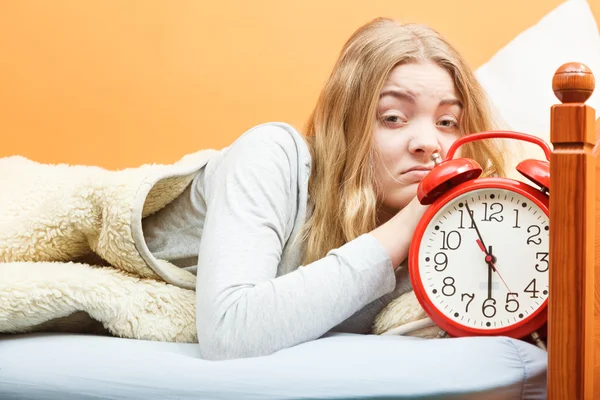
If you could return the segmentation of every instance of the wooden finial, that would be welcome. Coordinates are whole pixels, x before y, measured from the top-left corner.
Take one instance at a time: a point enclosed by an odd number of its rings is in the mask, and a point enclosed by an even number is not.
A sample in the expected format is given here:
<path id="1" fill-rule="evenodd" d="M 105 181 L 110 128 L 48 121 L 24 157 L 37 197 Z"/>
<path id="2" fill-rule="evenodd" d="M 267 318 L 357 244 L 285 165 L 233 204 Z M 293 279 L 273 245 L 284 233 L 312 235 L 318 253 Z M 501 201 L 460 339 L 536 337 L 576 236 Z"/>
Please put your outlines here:
<path id="1" fill-rule="evenodd" d="M 585 64 L 574 62 L 561 65 L 553 76 L 552 85 L 553 90 L 557 98 L 563 103 L 585 103 L 593 93 L 595 86 L 595 79 L 590 69 Z"/>

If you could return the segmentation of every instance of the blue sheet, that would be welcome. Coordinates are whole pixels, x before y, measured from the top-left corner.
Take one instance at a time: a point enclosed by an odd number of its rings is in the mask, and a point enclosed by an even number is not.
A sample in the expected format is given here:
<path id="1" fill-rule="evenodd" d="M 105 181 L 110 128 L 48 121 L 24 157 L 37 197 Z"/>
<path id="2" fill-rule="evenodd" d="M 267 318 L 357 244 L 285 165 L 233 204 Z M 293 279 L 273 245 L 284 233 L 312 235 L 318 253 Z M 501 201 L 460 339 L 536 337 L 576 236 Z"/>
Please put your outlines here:
<path id="1" fill-rule="evenodd" d="M 547 353 L 527 343 L 503 337 L 430 340 L 393 336 L 335 334 L 263 357 L 228 361 L 208 361 L 200 359 L 197 345 L 153 342 L 118 338 L 75 334 L 30 334 L 0 336 L 0 400 L 43 400 L 116 399 L 122 400 L 145 399 L 234 399 L 238 400 L 291 399 L 474 399 L 482 400 L 531 399 L 545 399 Z"/>

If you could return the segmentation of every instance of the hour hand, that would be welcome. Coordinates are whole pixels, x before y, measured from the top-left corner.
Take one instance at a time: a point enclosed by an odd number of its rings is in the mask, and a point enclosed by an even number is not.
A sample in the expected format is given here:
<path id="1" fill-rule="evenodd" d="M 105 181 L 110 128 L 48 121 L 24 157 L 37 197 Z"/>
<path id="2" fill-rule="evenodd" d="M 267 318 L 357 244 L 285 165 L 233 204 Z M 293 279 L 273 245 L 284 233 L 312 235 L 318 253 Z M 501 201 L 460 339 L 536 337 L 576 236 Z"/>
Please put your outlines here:
<path id="1" fill-rule="evenodd" d="M 493 277 L 492 264 L 490 263 L 488 263 L 488 299 L 493 297 L 492 294 L 492 283 Z"/>

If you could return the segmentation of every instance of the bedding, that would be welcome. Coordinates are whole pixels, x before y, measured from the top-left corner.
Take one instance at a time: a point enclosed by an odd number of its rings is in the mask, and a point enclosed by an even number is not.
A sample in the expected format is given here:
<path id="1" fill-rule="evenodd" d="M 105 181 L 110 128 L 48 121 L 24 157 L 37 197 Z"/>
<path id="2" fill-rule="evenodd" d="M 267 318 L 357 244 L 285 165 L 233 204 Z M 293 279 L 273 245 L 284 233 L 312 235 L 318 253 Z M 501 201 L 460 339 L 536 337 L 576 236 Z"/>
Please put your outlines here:
<path id="1" fill-rule="evenodd" d="M 503 337 L 432 340 L 411 337 L 343 334 L 334 334 L 262 357 L 223 361 L 206 361 L 199 358 L 199 348 L 196 344 L 159 342 L 77 334 L 36 334 L 0 336 L 0 400 L 110 400 L 229 399 L 259 400 L 274 399 L 455 399 L 472 400 L 545 399 L 547 353 L 531 344 Z"/>
<path id="2" fill-rule="evenodd" d="M 187 155 L 177 162 L 167 165 L 148 165 L 116 171 L 91 166 L 42 164 L 19 156 L 0 158 L 0 305 L 0 332 L 24 332 L 53 329 L 61 331 L 76 330 L 78 325 L 98 331 L 97 321 L 113 335 L 143 339 L 190 342 L 197 342 L 195 319 L 195 275 L 166 261 L 155 258 L 145 246 L 141 225 L 143 218 L 157 211 L 174 199 L 187 187 L 197 173 L 216 152 L 212 150 L 202 150 Z M 82 325 L 82 314 L 89 315 L 88 320 Z"/>

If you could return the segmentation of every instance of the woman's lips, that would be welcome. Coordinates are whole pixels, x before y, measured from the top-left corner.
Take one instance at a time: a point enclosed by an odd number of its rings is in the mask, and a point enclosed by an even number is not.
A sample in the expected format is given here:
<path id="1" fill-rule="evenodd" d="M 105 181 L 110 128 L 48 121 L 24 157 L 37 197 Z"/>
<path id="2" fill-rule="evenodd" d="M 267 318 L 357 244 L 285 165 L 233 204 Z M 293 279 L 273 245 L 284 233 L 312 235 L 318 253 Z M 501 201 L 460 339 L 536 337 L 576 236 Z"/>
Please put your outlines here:
<path id="1" fill-rule="evenodd" d="M 402 180 L 408 183 L 416 183 L 421 181 L 431 170 L 432 169 L 424 168 L 415 168 L 405 171 L 407 172 L 402 173 Z"/>

